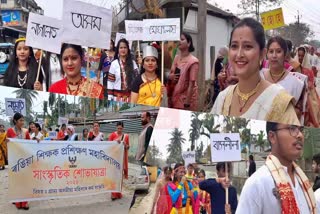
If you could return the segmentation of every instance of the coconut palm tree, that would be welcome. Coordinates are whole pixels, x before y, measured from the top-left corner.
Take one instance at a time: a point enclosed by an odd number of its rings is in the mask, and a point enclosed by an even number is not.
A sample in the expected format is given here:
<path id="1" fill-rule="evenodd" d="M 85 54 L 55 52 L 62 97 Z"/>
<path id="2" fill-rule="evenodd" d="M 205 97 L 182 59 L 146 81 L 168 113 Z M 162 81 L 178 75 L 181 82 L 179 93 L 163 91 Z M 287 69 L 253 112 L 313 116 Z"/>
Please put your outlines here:
<path id="1" fill-rule="evenodd" d="M 213 133 L 219 133 L 219 130 L 220 126 L 218 123 L 216 126 L 215 121 L 215 115 L 208 113 L 207 112 L 204 116 L 204 119 L 201 120 L 202 125 L 200 135 L 202 135 L 207 136 L 210 140 L 210 134 Z"/>
<path id="2" fill-rule="evenodd" d="M 255 147 L 259 147 L 260 148 L 260 152 L 263 152 L 265 147 L 267 143 L 267 140 L 265 138 L 265 134 L 264 132 L 260 130 L 259 134 L 256 135 L 255 141 L 254 144 L 255 142 Z"/>
<path id="3" fill-rule="evenodd" d="M 182 154 L 182 144 L 184 144 L 186 140 L 183 136 L 183 133 L 177 128 L 175 128 L 170 134 L 173 136 L 169 139 L 170 143 L 167 147 L 167 151 L 169 154 L 169 156 L 167 160 L 167 163 L 178 163 L 183 161 Z"/>
<path id="4" fill-rule="evenodd" d="M 32 108 L 33 104 L 33 100 L 38 98 L 38 92 L 34 90 L 18 89 L 13 92 L 14 93 L 16 94 L 16 98 L 21 98 L 25 99 L 26 105 L 26 109 L 27 115 L 24 116 L 30 115 Z"/>
<path id="5" fill-rule="evenodd" d="M 200 119 L 197 117 L 201 114 L 199 113 L 193 112 L 191 116 L 191 128 L 189 130 L 189 140 L 191 143 L 191 151 L 195 151 L 194 150 L 196 146 L 195 144 L 198 139 L 199 139 L 200 135 L 200 134 L 202 123 Z"/>

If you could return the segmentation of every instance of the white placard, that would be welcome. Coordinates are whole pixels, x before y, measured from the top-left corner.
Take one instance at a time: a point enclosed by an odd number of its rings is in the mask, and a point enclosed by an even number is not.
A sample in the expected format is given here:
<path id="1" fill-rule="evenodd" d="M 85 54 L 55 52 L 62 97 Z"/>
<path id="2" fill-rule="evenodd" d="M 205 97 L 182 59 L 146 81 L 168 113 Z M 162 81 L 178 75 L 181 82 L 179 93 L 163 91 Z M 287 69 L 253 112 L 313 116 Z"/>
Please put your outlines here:
<path id="1" fill-rule="evenodd" d="M 127 39 L 126 36 L 126 34 L 122 33 L 118 33 L 117 31 L 116 36 L 115 45 L 117 45 L 119 41 L 119 40 L 123 39 Z M 133 48 L 132 47 L 132 43 L 134 43 L 132 41 L 128 41 L 129 43 L 129 49 Z"/>
<path id="2" fill-rule="evenodd" d="M 143 21 L 137 21 L 129 20 L 125 20 L 126 36 L 127 39 L 133 41 L 135 41 L 142 40 L 143 36 Z"/>
<path id="3" fill-rule="evenodd" d="M 8 116 L 14 116 L 15 113 L 20 113 L 24 116 L 26 116 L 26 104 L 25 99 L 19 98 L 5 98 L 5 102 L 6 114 Z M 28 107 L 31 108 L 31 107 L 32 106 Z"/>
<path id="4" fill-rule="evenodd" d="M 65 117 L 59 117 L 58 120 L 58 125 L 66 124 L 67 126 L 68 122 L 69 119 Z"/>
<path id="5" fill-rule="evenodd" d="M 174 18 L 172 19 L 144 19 L 143 22 L 143 40 L 146 41 L 176 41 L 180 40 L 180 19 L 178 18 Z"/>
<path id="6" fill-rule="evenodd" d="M 57 19 L 36 14 L 30 13 L 29 15 L 27 32 L 26 41 L 26 45 L 29 46 L 40 49 L 55 53 L 60 53 L 62 40 L 62 21 Z"/>
<path id="7" fill-rule="evenodd" d="M 68 43 L 90 47 L 96 47 L 100 48 L 109 49 L 110 45 L 112 20 L 112 11 L 109 9 L 78 1 L 72 0 L 65 0 L 63 6 L 64 7 L 63 14 L 63 27 L 62 42 Z"/>
<path id="8" fill-rule="evenodd" d="M 55 131 L 52 131 L 48 132 L 48 137 L 52 139 L 56 139 L 57 137 L 57 132 Z"/>
<path id="9" fill-rule="evenodd" d="M 126 34 L 117 32 L 116 35 L 115 45 L 117 45 L 119 41 L 119 40 L 124 39 L 126 39 Z"/>
<path id="10" fill-rule="evenodd" d="M 211 154 L 212 162 L 222 162 L 237 161 L 241 161 L 241 155 L 240 138 L 240 134 L 238 133 L 221 133 L 217 134 L 210 134 L 211 150 Z"/>
<path id="11" fill-rule="evenodd" d="M 183 152 L 182 155 L 183 159 L 185 163 L 185 166 L 189 166 L 187 165 L 191 163 L 191 164 L 196 163 L 195 158 L 195 151 L 189 151 L 187 152 Z"/>
<path id="12" fill-rule="evenodd" d="M 171 167 L 173 170 L 174 168 L 176 164 L 177 163 L 173 163 L 172 162 Z"/>

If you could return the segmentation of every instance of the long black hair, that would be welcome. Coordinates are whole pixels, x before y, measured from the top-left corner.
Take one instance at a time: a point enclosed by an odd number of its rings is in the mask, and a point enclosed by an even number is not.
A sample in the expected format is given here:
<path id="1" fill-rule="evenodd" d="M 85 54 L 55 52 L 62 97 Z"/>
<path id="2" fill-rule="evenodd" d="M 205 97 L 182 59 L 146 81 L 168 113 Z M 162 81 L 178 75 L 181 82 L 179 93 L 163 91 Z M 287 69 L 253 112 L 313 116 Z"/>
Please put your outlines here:
<path id="1" fill-rule="evenodd" d="M 16 125 L 17 121 L 22 118 L 24 118 L 24 117 L 21 113 L 17 112 L 16 112 L 13 117 L 13 124 Z"/>
<path id="2" fill-rule="evenodd" d="M 15 87 L 19 87 L 17 78 L 19 70 L 19 61 L 17 55 L 17 48 L 19 43 L 24 42 L 26 41 L 24 40 L 19 40 L 21 41 L 16 42 L 14 47 L 14 51 L 12 56 L 8 67 L 4 75 L 4 85 L 6 86 Z M 35 60 L 34 52 L 32 47 L 28 46 L 29 50 L 29 57 L 27 63 L 28 70 L 26 84 L 22 87 L 25 89 L 34 89 L 33 86 L 35 82 L 37 74 L 38 68 L 38 64 L 36 58 Z M 43 79 L 42 71 L 41 73 L 40 71 L 39 78 L 39 82 L 42 83 Z"/>
<path id="3" fill-rule="evenodd" d="M 189 42 L 190 44 L 190 45 L 188 49 L 188 50 L 191 54 L 192 51 L 193 53 L 195 49 L 193 44 L 193 40 L 190 34 L 189 34 L 185 32 L 184 32 L 180 35 L 183 35 L 186 39 L 188 44 Z"/>
<path id="4" fill-rule="evenodd" d="M 126 55 L 125 71 L 127 78 L 127 85 L 129 90 L 131 90 L 132 84 L 134 79 L 133 70 L 134 72 L 133 58 L 131 54 L 129 46 L 129 42 L 125 39 L 120 39 L 117 44 L 115 54 L 115 60 L 119 60 L 119 64 L 120 63 L 120 59 L 119 54 L 120 44 L 123 43 L 125 44 L 128 50 L 127 57 Z"/>
<path id="5" fill-rule="evenodd" d="M 178 169 L 178 168 L 183 166 L 184 168 L 184 164 L 182 163 L 176 163 L 174 169 L 174 170 Z M 174 182 L 178 181 L 178 177 L 176 175 L 176 170 L 174 173 L 174 177 L 173 182 Z"/>
<path id="6" fill-rule="evenodd" d="M 251 29 L 255 39 L 259 46 L 261 52 L 265 47 L 266 43 L 265 38 L 265 32 L 263 27 L 261 23 L 252 18 L 244 18 L 234 27 L 231 33 L 229 44 L 229 48 L 231 46 L 232 38 L 233 38 L 233 34 L 235 30 L 241 27 L 248 27 Z"/>

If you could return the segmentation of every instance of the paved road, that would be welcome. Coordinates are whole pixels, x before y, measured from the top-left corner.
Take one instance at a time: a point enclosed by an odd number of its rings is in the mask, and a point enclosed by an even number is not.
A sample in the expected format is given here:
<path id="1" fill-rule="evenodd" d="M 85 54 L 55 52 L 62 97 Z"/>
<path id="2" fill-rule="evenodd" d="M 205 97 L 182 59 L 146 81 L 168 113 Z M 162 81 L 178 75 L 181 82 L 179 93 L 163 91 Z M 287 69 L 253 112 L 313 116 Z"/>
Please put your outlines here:
<path id="1" fill-rule="evenodd" d="M 22 210 L 17 210 L 14 205 L 10 204 L 8 201 L 8 169 L 0 172 L 0 214 L 18 214 L 22 213 L 27 214 L 69 214 L 99 214 L 103 213 L 120 214 L 128 213 L 129 208 L 132 200 L 133 192 L 129 190 L 128 185 L 125 180 L 124 185 L 124 190 L 123 192 L 124 196 L 121 200 L 111 201 L 110 197 L 110 193 L 98 194 L 98 195 L 78 197 L 65 199 L 59 199 L 39 201 L 29 202 L 30 209 L 28 211 Z"/>
<path id="2" fill-rule="evenodd" d="M 152 204 L 155 192 L 155 185 L 153 182 L 150 186 L 148 193 L 138 192 L 136 194 L 136 200 L 134 206 L 130 209 L 129 214 L 150 214 L 152 208 Z"/>

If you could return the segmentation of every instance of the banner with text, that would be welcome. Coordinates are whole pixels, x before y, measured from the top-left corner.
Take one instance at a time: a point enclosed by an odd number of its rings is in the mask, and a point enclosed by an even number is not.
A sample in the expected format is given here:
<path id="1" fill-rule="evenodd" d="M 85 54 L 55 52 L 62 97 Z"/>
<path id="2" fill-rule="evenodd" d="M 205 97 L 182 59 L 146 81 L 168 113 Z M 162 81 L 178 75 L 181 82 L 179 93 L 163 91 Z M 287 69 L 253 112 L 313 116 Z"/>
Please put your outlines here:
<path id="1" fill-rule="evenodd" d="M 277 9 L 266 12 L 260 14 L 261 18 L 261 22 L 265 30 L 269 30 L 274 29 L 281 27 L 282 27 L 285 25 L 284 20 L 282 9 L 283 8 L 278 8 L 280 9 Z"/>
<path id="2" fill-rule="evenodd" d="M 56 19 L 32 13 L 29 14 L 27 33 L 26 40 L 26 45 L 29 46 L 47 51 L 60 54 L 62 39 L 61 41 L 62 24 L 61 20 Z"/>
<path id="3" fill-rule="evenodd" d="M 26 116 L 26 104 L 25 99 L 21 98 L 5 98 L 5 102 L 6 114 L 8 116 L 14 116 L 15 113 L 20 113 L 25 116 Z"/>
<path id="4" fill-rule="evenodd" d="M 241 155 L 240 138 L 240 134 L 238 133 L 217 133 L 213 134 L 210 134 L 211 148 L 211 156 L 212 162 L 220 162 L 237 161 L 241 161 Z"/>
<path id="5" fill-rule="evenodd" d="M 186 152 L 183 152 L 182 155 L 183 159 L 185 163 L 185 166 L 189 166 L 187 165 L 191 163 L 196 163 L 195 156 L 195 151 L 190 151 Z"/>
<path id="6" fill-rule="evenodd" d="M 69 0 L 64 2 L 63 7 L 64 8 L 63 13 L 63 29 L 62 40 L 63 42 L 91 47 L 96 47 L 100 48 L 109 49 L 110 45 L 112 20 L 112 10 L 79 1 Z"/>
<path id="7" fill-rule="evenodd" d="M 143 22 L 143 32 L 144 36 L 143 37 L 143 41 L 176 41 L 180 40 L 180 19 L 178 18 L 171 18 L 169 19 L 144 19 Z"/>
<path id="8" fill-rule="evenodd" d="M 38 143 L 26 140 L 11 139 L 8 143 L 9 155 L 9 200 L 12 202 L 42 200 L 53 198 L 73 197 L 74 196 L 95 194 L 105 192 L 116 192 L 121 191 L 124 147 L 120 144 L 113 142 L 81 142 L 77 141 L 73 142 L 68 141 L 68 143 L 61 141 L 42 141 Z"/>
<path id="9" fill-rule="evenodd" d="M 142 40 L 143 36 L 143 21 L 125 20 L 126 36 L 127 39 L 133 41 L 135 41 Z"/>

